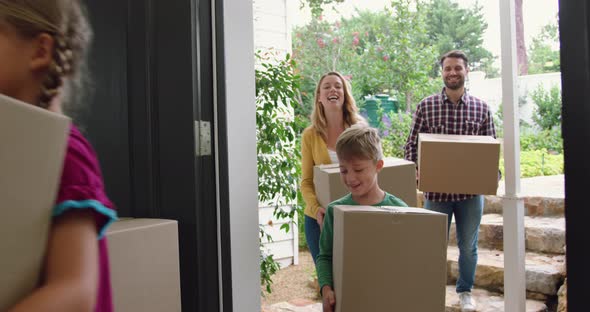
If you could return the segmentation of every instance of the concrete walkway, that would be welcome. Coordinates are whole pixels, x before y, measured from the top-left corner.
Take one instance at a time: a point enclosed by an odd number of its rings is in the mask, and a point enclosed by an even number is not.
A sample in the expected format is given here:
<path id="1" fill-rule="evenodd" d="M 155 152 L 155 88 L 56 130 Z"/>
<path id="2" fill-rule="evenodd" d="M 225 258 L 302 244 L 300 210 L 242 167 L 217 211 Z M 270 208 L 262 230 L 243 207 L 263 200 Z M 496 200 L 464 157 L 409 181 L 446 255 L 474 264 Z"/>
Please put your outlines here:
<path id="1" fill-rule="evenodd" d="M 551 176 L 543 176 L 528 178 L 522 178 L 520 181 L 520 196 L 526 196 L 544 197 L 555 198 L 565 198 L 565 186 L 564 175 L 555 175 Z M 501 196 L 505 194 L 505 185 L 504 180 L 500 181 L 497 194 Z"/>
<path id="2" fill-rule="evenodd" d="M 271 306 L 262 308 L 262 312 L 322 312 L 322 303 L 312 301 L 304 299 L 295 299 L 288 302 L 283 302 L 271 305 Z"/>

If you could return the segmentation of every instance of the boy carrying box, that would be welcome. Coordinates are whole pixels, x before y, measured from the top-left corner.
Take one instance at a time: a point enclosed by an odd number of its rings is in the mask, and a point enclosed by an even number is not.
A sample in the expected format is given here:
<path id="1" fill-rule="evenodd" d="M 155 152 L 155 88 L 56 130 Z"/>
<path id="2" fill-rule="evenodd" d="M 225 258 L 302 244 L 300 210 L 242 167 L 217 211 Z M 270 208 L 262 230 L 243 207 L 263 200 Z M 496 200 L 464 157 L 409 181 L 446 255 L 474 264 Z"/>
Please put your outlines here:
<path id="1" fill-rule="evenodd" d="M 398 198 L 384 191 L 379 187 L 377 176 L 383 166 L 383 159 L 381 142 L 376 130 L 363 124 L 356 124 L 345 130 L 339 137 L 336 144 L 336 151 L 339 162 L 341 180 L 350 193 L 343 197 L 331 203 L 327 207 L 320 239 L 320 251 L 317 261 L 317 269 L 318 279 L 323 300 L 323 311 L 334 311 L 334 306 L 336 301 L 333 286 L 332 264 L 334 206 L 339 205 L 393 206 L 400 206 L 407 207 L 407 204 Z"/>

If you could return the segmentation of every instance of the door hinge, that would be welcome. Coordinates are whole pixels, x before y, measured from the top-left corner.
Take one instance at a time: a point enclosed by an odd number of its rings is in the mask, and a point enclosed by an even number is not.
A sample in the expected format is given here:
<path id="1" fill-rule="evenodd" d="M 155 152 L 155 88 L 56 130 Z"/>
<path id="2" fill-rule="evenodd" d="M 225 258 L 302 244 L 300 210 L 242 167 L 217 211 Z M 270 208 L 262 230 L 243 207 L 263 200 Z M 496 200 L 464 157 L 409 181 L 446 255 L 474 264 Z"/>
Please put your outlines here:
<path id="1" fill-rule="evenodd" d="M 196 156 L 211 156 L 211 134 L 210 121 L 205 121 L 199 120 L 195 121 L 195 125 L 194 129 L 195 133 L 195 152 Z"/>

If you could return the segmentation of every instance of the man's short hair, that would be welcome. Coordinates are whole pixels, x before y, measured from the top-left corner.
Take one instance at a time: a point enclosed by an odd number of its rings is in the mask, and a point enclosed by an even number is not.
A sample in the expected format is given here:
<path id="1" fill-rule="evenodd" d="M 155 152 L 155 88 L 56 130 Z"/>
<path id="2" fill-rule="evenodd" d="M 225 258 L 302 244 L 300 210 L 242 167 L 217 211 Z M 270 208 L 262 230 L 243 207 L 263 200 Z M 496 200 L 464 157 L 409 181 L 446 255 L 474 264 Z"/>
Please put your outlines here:
<path id="1" fill-rule="evenodd" d="M 463 51 L 459 50 L 453 50 L 444 54 L 440 59 L 440 65 L 442 68 L 445 59 L 448 58 L 459 58 L 463 60 L 466 68 L 468 67 L 468 60 L 467 56 Z"/>
<path id="2" fill-rule="evenodd" d="M 358 158 L 372 160 L 376 162 L 379 160 L 383 159 L 381 140 L 376 129 L 372 128 L 366 124 L 362 123 L 357 123 L 344 131 L 337 140 L 336 145 L 336 152 L 339 159 L 349 159 L 357 156 Z"/>

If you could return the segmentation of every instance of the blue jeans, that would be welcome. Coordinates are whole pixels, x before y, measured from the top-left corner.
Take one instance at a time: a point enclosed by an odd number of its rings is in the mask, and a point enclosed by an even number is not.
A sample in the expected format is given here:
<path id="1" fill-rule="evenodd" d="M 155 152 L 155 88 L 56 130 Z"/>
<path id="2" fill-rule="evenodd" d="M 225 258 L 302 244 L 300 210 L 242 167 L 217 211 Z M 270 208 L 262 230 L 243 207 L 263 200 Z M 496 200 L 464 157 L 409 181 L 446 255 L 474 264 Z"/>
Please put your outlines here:
<path id="1" fill-rule="evenodd" d="M 471 291 L 474 283 L 476 269 L 478 257 L 477 253 L 478 237 L 478 233 L 483 211 L 483 195 L 478 195 L 474 197 L 466 200 L 454 202 L 437 202 L 425 200 L 424 207 L 427 209 L 447 214 L 448 225 L 447 236 L 449 232 L 453 213 L 455 217 L 457 242 L 459 250 L 459 258 L 458 262 L 459 270 L 459 277 L 456 284 L 456 289 L 457 293 Z"/>
<path id="2" fill-rule="evenodd" d="M 312 258 L 315 265 L 319 252 L 320 226 L 317 222 L 317 220 L 306 215 L 305 216 L 305 234 L 308 247 L 311 253 Z"/>

